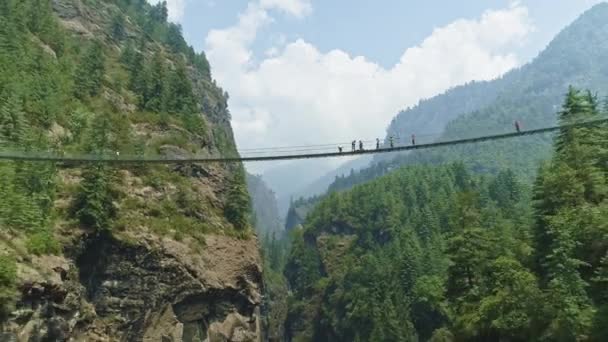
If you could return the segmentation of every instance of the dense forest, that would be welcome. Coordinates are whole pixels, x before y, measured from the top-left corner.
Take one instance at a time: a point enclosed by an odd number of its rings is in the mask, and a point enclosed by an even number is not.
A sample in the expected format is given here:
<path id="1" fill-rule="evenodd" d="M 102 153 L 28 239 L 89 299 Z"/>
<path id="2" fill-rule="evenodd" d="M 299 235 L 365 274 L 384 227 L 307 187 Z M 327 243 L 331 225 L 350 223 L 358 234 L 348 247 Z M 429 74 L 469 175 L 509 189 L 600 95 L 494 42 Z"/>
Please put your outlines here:
<path id="1" fill-rule="evenodd" d="M 290 254 L 284 270 L 291 289 L 287 327 L 288 338 L 295 341 L 407 341 L 420 340 L 443 341 L 575 341 L 579 340 L 604 341 L 608 338 L 608 163 L 608 126 L 563 130 L 555 137 L 553 158 L 541 166 L 532 187 L 506 168 L 492 175 L 475 173 L 462 163 L 439 166 L 408 166 L 346 192 L 335 192 L 322 199 L 308 216 L 302 228 L 295 231 Z M 593 94 L 570 88 L 557 120 L 562 124 L 602 116 L 599 102 Z"/>

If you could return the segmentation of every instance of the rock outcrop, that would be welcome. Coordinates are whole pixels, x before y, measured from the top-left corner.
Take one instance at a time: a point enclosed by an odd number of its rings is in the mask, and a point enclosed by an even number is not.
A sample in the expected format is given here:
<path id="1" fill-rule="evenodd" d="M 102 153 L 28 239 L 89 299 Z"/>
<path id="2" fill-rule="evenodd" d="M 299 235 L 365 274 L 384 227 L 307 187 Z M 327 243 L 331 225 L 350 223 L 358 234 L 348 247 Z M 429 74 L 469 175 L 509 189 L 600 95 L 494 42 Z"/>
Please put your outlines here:
<path id="1" fill-rule="evenodd" d="M 261 300 L 261 282 L 262 270 L 255 240 L 240 240 L 228 237 L 210 235 L 206 237 L 204 250 L 195 253 L 187 244 L 149 234 L 130 237 L 130 241 L 122 240 L 108 234 L 95 234 L 88 236 L 82 236 L 65 257 L 53 256 L 33 257 L 30 263 L 20 263 L 18 275 L 21 298 L 5 328 L 4 340 L 29 341 L 173 341 L 260 341 L 260 326 L 259 307 Z"/>

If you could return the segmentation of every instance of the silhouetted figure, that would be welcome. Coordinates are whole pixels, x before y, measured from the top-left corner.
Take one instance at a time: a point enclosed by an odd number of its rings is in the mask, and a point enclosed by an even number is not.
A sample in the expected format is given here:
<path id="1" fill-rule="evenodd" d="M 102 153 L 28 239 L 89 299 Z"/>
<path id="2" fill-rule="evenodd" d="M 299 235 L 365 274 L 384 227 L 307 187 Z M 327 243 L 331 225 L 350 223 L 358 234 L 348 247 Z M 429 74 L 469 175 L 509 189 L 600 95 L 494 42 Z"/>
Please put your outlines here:
<path id="1" fill-rule="evenodd" d="M 517 132 L 520 133 L 521 133 L 521 127 L 519 121 L 515 121 L 515 127 Z"/>
<path id="2" fill-rule="evenodd" d="M 359 150 L 362 151 L 363 151 L 363 143 L 360 139 L 359 141 Z"/>
<path id="3" fill-rule="evenodd" d="M 356 150 L 356 140 L 353 140 L 352 143 L 352 152 L 355 152 Z"/>
<path id="4" fill-rule="evenodd" d="M 380 142 L 379 138 L 376 138 L 376 149 L 380 149 Z"/>
<path id="5" fill-rule="evenodd" d="M 389 138 L 390 144 L 390 148 L 394 148 L 394 140 L 393 136 L 390 136 Z"/>
<path id="6" fill-rule="evenodd" d="M 415 134 L 412 134 L 411 139 L 413 147 L 414 146 L 416 145 L 416 139 Z"/>
<path id="7" fill-rule="evenodd" d="M 343 148 L 344 147 L 340 146 L 337 148 L 339 149 L 339 153 L 343 153 Z"/>

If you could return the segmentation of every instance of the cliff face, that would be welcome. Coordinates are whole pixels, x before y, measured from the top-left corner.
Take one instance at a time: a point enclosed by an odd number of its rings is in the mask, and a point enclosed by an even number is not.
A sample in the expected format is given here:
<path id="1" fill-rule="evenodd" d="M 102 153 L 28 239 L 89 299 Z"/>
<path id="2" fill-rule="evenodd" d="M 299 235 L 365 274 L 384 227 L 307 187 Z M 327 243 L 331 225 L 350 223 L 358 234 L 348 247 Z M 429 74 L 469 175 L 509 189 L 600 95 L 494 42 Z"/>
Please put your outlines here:
<path id="1" fill-rule="evenodd" d="M 259 341 L 261 336 L 259 313 L 262 289 L 262 264 L 257 241 L 245 219 L 248 214 L 238 209 L 247 205 L 243 165 L 192 165 L 175 166 L 126 166 L 119 169 L 96 169 L 90 166 L 56 165 L 49 167 L 49 205 L 36 228 L 20 229 L 10 217 L 0 217 L 0 256 L 15 263 L 14 279 L 0 286 L 0 341 Z M 33 47 L 24 54 L 35 51 L 46 67 L 33 71 L 33 77 L 43 77 L 61 85 L 55 90 L 62 101 L 47 124 L 39 124 L 40 111 L 30 105 L 27 94 L 23 95 L 24 120 L 31 131 L 47 136 L 44 148 L 73 152 L 83 151 L 89 131 L 94 131 L 98 116 L 110 117 L 107 139 L 116 151 L 176 156 L 201 155 L 232 155 L 236 153 L 225 93 L 213 82 L 204 54 L 198 54 L 185 44 L 178 27 L 166 22 L 166 9 L 163 5 L 151 6 L 144 1 L 110 0 L 51 0 L 48 17 L 44 17 L 44 5 L 39 12 L 47 27 L 38 31 L 29 26 L 0 24 L 0 45 L 13 29 Z M 82 80 L 71 76 L 86 66 L 86 51 L 93 42 L 100 44 L 104 67 L 98 90 L 74 99 Z M 92 180 L 109 194 L 101 213 L 110 218 L 100 222 L 94 214 L 86 221 L 79 206 L 83 198 L 91 203 L 101 191 L 87 199 L 85 182 Z M 9 18 L 34 16 L 36 0 L 18 1 L 9 0 L 0 13 Z M 22 164 L 0 164 L 0 182 L 10 184 L 16 194 L 21 186 L 17 175 Z M 139 92 L 133 64 L 128 55 L 131 48 L 141 57 L 143 90 Z M 4 100 L 14 92 L 9 82 L 0 87 L 0 113 L 5 107 Z M 12 203 L 0 203 L 0 215 L 10 211 Z M 0 54 L 0 64 L 12 59 Z M 0 117 L 0 129 L 6 123 Z M 21 147 L 16 138 L 14 148 Z M 4 71 L 11 65 L 0 65 Z"/>
<path id="2" fill-rule="evenodd" d="M 109 234 L 81 235 L 65 256 L 35 256 L 19 260 L 19 289 L 21 296 L 11 317 L 5 326 L 6 336 L 14 336 L 19 341 L 35 341 L 40 340 L 61 341 L 71 339 L 78 341 L 257 341 L 260 332 L 259 319 L 259 306 L 261 298 L 261 265 L 255 240 L 244 241 L 222 236 L 207 236 L 204 251 L 196 251 L 185 243 L 151 234 L 138 234 L 127 240 L 115 238 Z"/>

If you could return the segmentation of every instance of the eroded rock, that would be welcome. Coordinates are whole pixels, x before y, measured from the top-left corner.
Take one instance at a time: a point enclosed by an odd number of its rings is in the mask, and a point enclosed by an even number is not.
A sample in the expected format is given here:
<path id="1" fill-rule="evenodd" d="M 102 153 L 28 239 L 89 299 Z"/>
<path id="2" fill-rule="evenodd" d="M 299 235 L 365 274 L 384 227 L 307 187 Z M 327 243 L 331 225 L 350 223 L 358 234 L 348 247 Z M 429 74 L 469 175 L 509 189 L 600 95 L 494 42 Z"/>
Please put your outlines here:
<path id="1" fill-rule="evenodd" d="M 69 258 L 57 257 L 34 258 L 38 272 L 34 272 L 34 267 L 21 273 L 21 298 L 7 325 L 8 331 L 19 341 L 224 341 L 258 341 L 261 334 L 259 324 L 259 307 L 261 299 L 261 263 L 256 253 L 246 253 L 257 249 L 255 240 L 240 240 L 219 236 L 210 236 L 202 253 L 196 254 L 187 244 L 150 235 L 139 235 L 136 243 L 123 241 L 106 233 L 85 237 L 79 246 L 74 247 Z"/>

